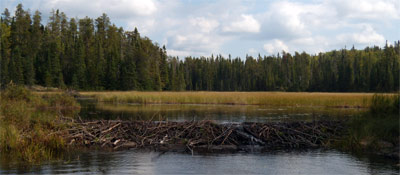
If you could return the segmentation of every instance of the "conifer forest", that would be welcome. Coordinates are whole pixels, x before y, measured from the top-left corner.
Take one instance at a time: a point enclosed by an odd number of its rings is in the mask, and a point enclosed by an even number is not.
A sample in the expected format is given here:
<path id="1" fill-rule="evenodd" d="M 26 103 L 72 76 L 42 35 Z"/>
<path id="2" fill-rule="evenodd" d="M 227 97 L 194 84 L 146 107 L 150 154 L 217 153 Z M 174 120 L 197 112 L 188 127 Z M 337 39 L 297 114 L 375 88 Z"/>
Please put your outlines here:
<path id="1" fill-rule="evenodd" d="M 275 55 L 260 55 L 256 57 L 248 56 L 244 58 L 218 55 L 212 55 L 208 57 L 191 57 L 181 58 L 168 56 L 166 47 L 153 42 L 150 38 L 141 35 L 137 28 L 132 31 L 127 31 L 113 24 L 106 13 L 95 19 L 87 18 L 68 18 L 66 14 L 57 10 L 53 10 L 48 20 L 42 19 L 42 14 L 38 11 L 32 13 L 19 4 L 13 16 L 6 8 L 1 17 L 1 86 L 4 87 L 11 82 L 15 84 L 26 85 L 39 85 L 49 87 L 67 88 L 81 90 L 129 90 L 152 91 L 303 91 L 340 92 L 392 92 L 399 89 L 400 42 L 388 43 L 382 48 L 377 46 L 367 47 L 361 50 L 345 47 L 341 49 L 317 54 L 310 54 L 303 52 L 288 53 L 282 52 Z"/>

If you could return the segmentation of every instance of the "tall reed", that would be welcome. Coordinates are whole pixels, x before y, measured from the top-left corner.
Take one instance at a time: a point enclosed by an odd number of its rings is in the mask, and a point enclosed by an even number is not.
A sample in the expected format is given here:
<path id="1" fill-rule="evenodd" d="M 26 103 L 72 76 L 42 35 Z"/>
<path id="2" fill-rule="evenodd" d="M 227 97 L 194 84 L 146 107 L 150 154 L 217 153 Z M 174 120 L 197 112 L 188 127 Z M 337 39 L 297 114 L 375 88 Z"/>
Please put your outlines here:
<path id="1" fill-rule="evenodd" d="M 369 110 L 365 113 L 350 120 L 348 124 L 348 134 L 344 137 L 344 141 L 341 146 L 347 149 L 359 151 L 368 150 L 368 151 L 383 154 L 388 154 L 398 158 L 398 150 L 395 149 L 399 147 L 400 122 L 399 109 L 399 102 L 400 94 L 394 95 L 375 94 L 371 99 Z"/>

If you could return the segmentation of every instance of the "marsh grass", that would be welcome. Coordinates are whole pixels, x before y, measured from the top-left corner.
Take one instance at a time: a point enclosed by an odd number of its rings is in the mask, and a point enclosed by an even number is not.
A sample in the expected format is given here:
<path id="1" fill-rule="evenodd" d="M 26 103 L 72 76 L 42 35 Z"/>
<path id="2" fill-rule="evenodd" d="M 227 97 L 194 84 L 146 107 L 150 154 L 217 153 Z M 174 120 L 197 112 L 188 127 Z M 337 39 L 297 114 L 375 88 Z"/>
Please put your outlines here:
<path id="1" fill-rule="evenodd" d="M 374 94 L 368 93 L 318 93 L 296 92 L 149 92 L 127 91 L 123 92 L 119 91 L 112 91 L 110 92 L 80 92 L 81 95 L 86 96 L 93 97 L 99 101 L 103 102 L 120 103 L 156 104 L 220 104 L 243 105 L 260 105 L 283 106 L 317 106 L 340 107 L 369 107 L 368 103 Z"/>
<path id="2" fill-rule="evenodd" d="M 370 113 L 375 114 L 399 114 L 400 100 L 400 93 L 395 95 L 380 94 L 376 94 L 372 97 L 371 102 L 370 109 Z"/>
<path id="3" fill-rule="evenodd" d="M 350 122 L 348 143 L 351 149 L 355 149 L 355 150 L 363 148 L 370 149 L 380 149 L 379 141 L 383 141 L 388 142 L 394 145 L 398 145 L 399 139 L 399 119 L 398 115 L 380 115 L 366 114 L 361 116 L 354 118 Z"/>
<path id="4" fill-rule="evenodd" d="M 60 132 L 65 126 L 60 120 L 58 113 L 65 105 L 75 105 L 74 109 L 79 108 L 73 98 L 63 95 L 52 95 L 45 99 L 40 96 L 33 93 L 23 87 L 16 86 L 12 86 L 1 92 L 1 99 L 0 103 L 1 107 L 0 112 L 0 151 L 2 155 L 13 155 L 10 156 L 25 161 L 33 163 L 51 159 L 60 154 L 66 149 L 66 146 Z"/>
<path id="5" fill-rule="evenodd" d="M 358 152 L 365 150 L 369 150 L 371 152 L 380 152 L 393 153 L 393 150 L 399 146 L 400 122 L 399 109 L 399 101 L 400 95 L 375 94 L 371 99 L 370 106 L 368 111 L 358 116 L 351 119 L 348 123 L 348 134 L 344 137 L 343 142 L 340 143 L 342 148 Z M 381 144 L 383 143 L 390 143 L 391 146 L 386 146 L 389 144 Z"/>

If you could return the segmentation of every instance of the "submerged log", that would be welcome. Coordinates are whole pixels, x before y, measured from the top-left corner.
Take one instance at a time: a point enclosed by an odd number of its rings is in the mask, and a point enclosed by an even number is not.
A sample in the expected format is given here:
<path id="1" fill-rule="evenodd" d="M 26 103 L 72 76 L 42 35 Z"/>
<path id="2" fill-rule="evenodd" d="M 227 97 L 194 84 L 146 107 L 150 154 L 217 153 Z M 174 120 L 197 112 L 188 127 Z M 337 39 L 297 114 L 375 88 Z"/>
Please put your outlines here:
<path id="1" fill-rule="evenodd" d="M 339 135 L 343 128 L 343 123 L 339 121 L 292 122 L 264 123 L 217 124 L 211 121 L 171 122 L 135 121 L 107 120 L 99 120 L 97 121 L 75 121 L 72 127 L 66 130 L 65 138 L 70 145 L 91 147 L 92 146 L 110 148 L 117 150 L 135 148 L 153 148 L 157 150 L 167 151 L 170 150 L 175 151 L 184 150 L 192 152 L 230 152 L 242 150 L 255 146 L 264 150 L 269 149 L 276 149 L 283 148 L 287 149 L 321 147 L 331 139 Z"/>

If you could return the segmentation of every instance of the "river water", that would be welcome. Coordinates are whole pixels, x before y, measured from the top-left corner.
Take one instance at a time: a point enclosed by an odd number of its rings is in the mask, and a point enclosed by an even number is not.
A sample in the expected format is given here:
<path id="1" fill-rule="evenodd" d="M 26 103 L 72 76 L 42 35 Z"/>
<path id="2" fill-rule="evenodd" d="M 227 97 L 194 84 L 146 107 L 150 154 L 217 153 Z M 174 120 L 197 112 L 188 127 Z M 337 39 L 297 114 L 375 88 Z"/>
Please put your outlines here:
<path id="1" fill-rule="evenodd" d="M 318 150 L 291 151 L 278 151 L 263 153 L 245 153 L 225 154 L 195 155 L 169 152 L 165 153 L 133 150 L 114 152 L 108 152 L 94 151 L 83 153 L 78 153 L 68 159 L 51 163 L 33 166 L 26 166 L 19 164 L 0 164 L 0 174 L 106 174 L 352 174 L 356 175 L 369 174 L 398 174 L 398 168 L 392 162 L 376 158 L 358 157 L 333 150 Z"/>
<path id="2" fill-rule="evenodd" d="M 104 151 L 90 151 L 68 154 L 59 160 L 38 165 L 26 165 L 17 161 L 11 161 L 2 157 L 0 163 L 0 174 L 399 174 L 398 162 L 375 156 L 359 155 L 333 150 L 311 149 L 309 150 L 296 150 L 292 151 L 282 150 L 267 152 L 243 152 L 231 154 L 192 154 L 172 152 L 165 153 L 139 150 L 129 150 L 112 152 Z M 82 102 L 81 118 L 92 119 L 152 120 L 184 121 L 209 119 L 219 123 L 236 122 L 268 122 L 302 120 L 310 121 L 317 120 L 344 119 L 363 111 L 356 109 L 313 108 L 301 107 L 296 108 L 290 107 L 241 106 L 221 105 L 138 105 L 132 104 L 126 105 L 97 104 Z"/>
<path id="3" fill-rule="evenodd" d="M 189 121 L 212 120 L 218 123 L 243 122 L 265 122 L 288 121 L 304 121 L 321 120 L 344 119 L 357 114 L 365 110 L 366 109 L 348 108 L 337 108 L 315 107 L 308 107 L 278 106 L 280 107 L 270 106 L 244 105 L 197 105 L 193 104 L 183 105 L 149 105 L 127 104 L 119 104 L 119 105 L 103 103 L 95 103 L 88 101 L 81 102 L 83 107 L 80 113 L 81 117 L 87 119 L 110 119 L 133 120 L 153 120 L 158 121 L 162 120 L 175 121 Z"/>

